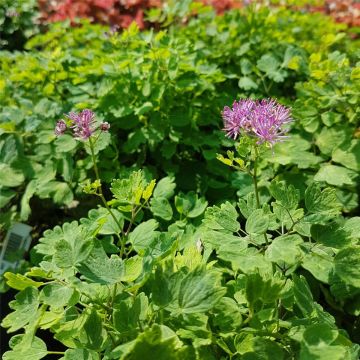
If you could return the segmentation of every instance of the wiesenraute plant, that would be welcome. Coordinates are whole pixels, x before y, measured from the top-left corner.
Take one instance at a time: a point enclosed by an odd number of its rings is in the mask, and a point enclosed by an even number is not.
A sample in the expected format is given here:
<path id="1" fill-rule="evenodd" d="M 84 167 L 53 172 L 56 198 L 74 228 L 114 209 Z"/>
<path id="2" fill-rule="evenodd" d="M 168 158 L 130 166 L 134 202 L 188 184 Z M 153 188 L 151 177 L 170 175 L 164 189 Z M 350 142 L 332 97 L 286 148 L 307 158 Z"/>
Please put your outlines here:
<path id="1" fill-rule="evenodd" d="M 3 319 L 2 324 L 10 332 L 24 331 L 10 339 L 10 350 L 4 354 L 4 360 L 12 360 L 25 357 L 37 360 L 52 354 L 61 355 L 61 359 L 145 359 L 150 354 L 158 359 L 257 359 L 260 352 L 267 359 L 341 359 L 355 360 L 359 354 L 359 346 L 351 342 L 347 333 L 338 327 L 333 316 L 318 303 L 313 284 L 309 287 L 309 280 L 313 277 L 319 281 L 319 288 L 333 304 L 349 304 L 348 313 L 354 313 L 353 303 L 359 291 L 359 275 L 353 267 L 360 255 L 359 235 L 354 229 L 354 220 L 340 218 L 340 206 L 333 189 L 323 188 L 315 182 L 306 188 L 304 204 L 300 200 L 300 192 L 291 185 L 274 179 L 269 186 L 270 197 L 260 197 L 257 188 L 257 163 L 284 134 L 283 126 L 290 121 L 290 111 L 273 100 L 249 101 L 250 107 L 234 116 L 227 110 L 223 113 L 226 131 L 238 139 L 236 146 L 238 157 L 228 151 L 228 158 L 219 158 L 228 165 L 250 173 L 254 181 L 254 190 L 238 202 L 239 212 L 234 203 L 226 202 L 207 208 L 201 221 L 173 220 L 170 224 L 155 216 L 149 203 L 151 196 L 167 199 L 174 188 L 171 181 L 148 182 L 142 171 L 134 171 L 129 176 L 114 180 L 111 187 L 112 199 L 90 212 L 88 217 L 47 230 L 35 249 L 41 260 L 24 275 L 5 273 L 8 285 L 20 291 L 10 305 L 14 311 Z M 83 124 L 82 112 L 73 116 L 77 123 L 65 123 L 85 145 L 96 138 L 97 126 L 91 127 L 89 132 L 76 127 L 93 125 L 94 114 L 89 112 Z M 63 350 L 51 350 L 38 335 L 38 330 L 44 330 L 62 344 Z M 190 214 L 192 197 L 179 197 L 174 204 L 181 214 Z M 85 187 L 87 192 L 99 195 L 101 184 L 98 172 L 95 182 L 90 181 Z M 238 121 L 242 126 L 230 131 L 229 120 L 234 127 Z M 57 133 L 63 132 L 65 127 L 57 123 Z M 197 217 L 204 211 L 196 210 Z M 255 112 L 257 106 L 263 111 Z"/>

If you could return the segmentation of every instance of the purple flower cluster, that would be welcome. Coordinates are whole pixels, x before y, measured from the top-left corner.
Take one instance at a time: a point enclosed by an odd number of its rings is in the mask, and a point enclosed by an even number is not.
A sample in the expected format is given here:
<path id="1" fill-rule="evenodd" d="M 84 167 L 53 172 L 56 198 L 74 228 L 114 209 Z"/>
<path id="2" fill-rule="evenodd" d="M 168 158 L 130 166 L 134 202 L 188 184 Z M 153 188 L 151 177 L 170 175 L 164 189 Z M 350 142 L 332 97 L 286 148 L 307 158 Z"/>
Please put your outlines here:
<path id="1" fill-rule="evenodd" d="M 93 133 L 97 130 L 95 122 L 95 113 L 88 109 L 85 109 L 79 113 L 71 112 L 68 114 L 66 116 L 68 120 L 69 124 L 63 120 L 58 121 L 55 127 L 55 135 L 58 136 L 63 135 L 69 127 L 73 132 L 75 138 L 85 140 L 92 136 Z M 110 126 L 109 122 L 102 122 L 98 127 L 99 130 L 104 132 L 109 130 Z"/>
<path id="2" fill-rule="evenodd" d="M 244 134 L 256 137 L 258 139 L 257 144 L 268 143 L 271 147 L 277 142 L 281 141 L 288 136 L 285 136 L 288 130 L 284 126 L 292 121 L 290 109 L 280 104 L 275 100 L 271 99 L 264 99 L 260 101 L 248 99 L 242 99 L 234 102 L 232 108 L 226 106 L 222 113 L 224 124 L 224 129 L 229 137 L 236 139 L 238 135 Z"/>

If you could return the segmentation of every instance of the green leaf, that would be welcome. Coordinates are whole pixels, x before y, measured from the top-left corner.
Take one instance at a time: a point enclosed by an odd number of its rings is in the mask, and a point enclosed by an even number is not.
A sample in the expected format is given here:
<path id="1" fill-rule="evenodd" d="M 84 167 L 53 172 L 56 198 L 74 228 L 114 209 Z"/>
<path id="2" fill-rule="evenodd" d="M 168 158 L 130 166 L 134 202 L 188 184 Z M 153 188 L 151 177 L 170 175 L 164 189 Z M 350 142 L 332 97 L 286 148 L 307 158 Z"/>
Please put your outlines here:
<path id="1" fill-rule="evenodd" d="M 275 199 L 278 202 L 284 207 L 289 210 L 292 209 L 296 209 L 300 199 L 300 192 L 292 185 L 286 186 L 285 182 L 278 182 L 274 180 L 274 181 L 271 182 L 269 189 L 270 193 Z"/>
<path id="2" fill-rule="evenodd" d="M 304 317 L 308 318 L 315 319 L 319 322 L 323 322 L 327 323 L 332 326 L 335 324 L 335 319 L 329 314 L 324 311 L 321 306 L 314 301 L 311 291 L 308 284 L 303 276 L 298 277 L 297 275 L 293 274 L 293 281 L 294 285 L 293 290 L 296 307 L 298 307 L 302 313 Z"/>
<path id="3" fill-rule="evenodd" d="M 285 281 L 279 278 L 268 275 L 262 275 L 257 272 L 247 275 L 246 280 L 246 285 L 245 290 L 246 296 L 249 306 L 253 309 L 259 302 L 263 304 L 271 304 L 275 302 L 280 296 L 281 291 L 285 284 Z"/>
<path id="4" fill-rule="evenodd" d="M 69 349 L 67 350 L 66 350 L 63 358 L 60 359 L 65 360 L 99 360 L 99 356 L 98 355 L 95 351 L 91 350 L 83 349 Z"/>
<path id="5" fill-rule="evenodd" d="M 306 329 L 303 334 L 303 340 L 301 343 L 301 348 L 300 355 L 299 359 L 304 360 L 309 360 L 314 359 L 325 360 L 332 359 L 337 360 L 350 359 L 347 355 L 347 348 L 340 343 L 336 344 L 335 341 L 339 335 L 339 331 L 334 329 L 327 324 L 313 324 Z"/>
<path id="6" fill-rule="evenodd" d="M 360 141 L 357 139 L 353 139 L 350 144 L 346 144 L 340 148 L 335 149 L 332 155 L 333 161 L 342 165 L 349 169 L 356 171 L 360 171 Z"/>
<path id="7" fill-rule="evenodd" d="M 93 150 L 95 155 L 96 155 L 101 151 L 103 150 L 110 144 L 111 140 L 111 136 L 110 132 L 101 132 L 98 137 L 97 141 L 93 144 Z M 88 140 L 85 142 L 84 143 L 84 147 L 88 155 L 91 155 L 91 151 Z"/>
<path id="8" fill-rule="evenodd" d="M 73 200 L 74 198 L 73 193 L 70 187 L 67 183 L 63 182 L 58 182 L 54 181 L 53 183 L 52 181 L 52 187 L 53 191 L 52 194 L 54 202 L 58 204 L 65 204 L 69 205 Z"/>
<path id="9" fill-rule="evenodd" d="M 125 274 L 125 264 L 117 255 L 113 255 L 110 259 L 106 254 L 100 242 L 96 241 L 94 246 L 91 252 L 87 258 L 79 265 L 77 267 L 79 271 L 88 281 L 97 283 L 102 284 L 113 284 L 122 281 Z"/>
<path id="10" fill-rule="evenodd" d="M 74 242 L 70 243 L 64 239 L 60 239 L 54 246 L 55 251 L 53 259 L 56 265 L 61 268 L 69 268 L 74 267 L 78 264 L 84 261 L 89 255 L 93 247 L 93 242 L 89 240 L 85 241 Z"/>
<path id="11" fill-rule="evenodd" d="M 331 185 L 339 186 L 350 185 L 355 185 L 354 179 L 359 175 L 357 173 L 351 170 L 341 166 L 331 165 L 323 165 L 315 175 L 314 178 L 315 181 L 323 181 Z"/>
<path id="12" fill-rule="evenodd" d="M 211 243 L 217 250 L 218 257 L 224 260 L 229 261 L 237 261 L 243 250 L 247 249 L 248 245 L 247 239 L 236 236 L 231 235 L 218 232 L 212 232 L 214 239 L 211 239 Z M 201 238 L 204 242 L 206 249 L 208 246 L 209 240 L 206 236 Z"/>
<path id="13" fill-rule="evenodd" d="M 250 215 L 251 213 L 257 209 L 256 197 L 254 192 L 250 191 L 251 192 L 247 193 L 245 198 L 240 198 L 238 204 L 240 210 L 242 215 L 247 219 Z M 251 186 L 252 189 L 252 183 L 250 186 Z"/>
<path id="14" fill-rule="evenodd" d="M 182 357 L 181 351 L 180 349 L 182 344 L 175 332 L 166 326 L 155 324 L 153 326 L 142 333 L 133 341 L 119 346 L 114 349 L 111 354 L 113 359 L 120 359 L 124 360 L 129 358 L 136 359 L 146 359 L 151 353 L 151 357 L 158 360 L 179 360 L 181 359 L 188 360 L 192 359 L 187 357 Z"/>
<path id="15" fill-rule="evenodd" d="M 311 317 L 315 311 L 314 307 L 314 303 L 311 291 L 304 277 L 302 276 L 298 277 L 298 276 L 294 274 L 293 276 L 294 288 L 294 295 L 296 302 L 296 304 L 300 309 L 305 317 Z"/>
<path id="16" fill-rule="evenodd" d="M 146 185 L 146 183 L 143 172 L 141 170 L 135 171 L 131 173 L 129 177 L 124 179 L 119 179 L 113 180 L 111 186 L 111 190 L 117 200 L 124 204 L 139 205 L 142 193 Z"/>
<path id="17" fill-rule="evenodd" d="M 146 319 L 148 311 L 148 298 L 144 293 L 140 293 L 135 299 L 127 299 L 115 304 L 115 308 L 113 312 L 113 322 L 115 327 L 117 331 L 121 332 L 125 332 L 137 329 L 140 321 L 144 321 Z"/>
<path id="18" fill-rule="evenodd" d="M 11 272 L 7 272 L 3 275 L 6 280 L 7 285 L 14 289 L 19 290 L 23 290 L 28 287 L 32 286 L 37 288 L 43 285 L 45 283 L 41 282 L 38 282 L 28 278 L 25 276 L 21 274 L 16 274 Z"/>
<path id="19" fill-rule="evenodd" d="M 250 90 L 252 89 L 256 90 L 258 87 L 257 83 L 250 77 L 246 76 L 244 76 L 240 78 L 238 84 L 239 88 L 246 90 Z"/>
<path id="20" fill-rule="evenodd" d="M 211 309 L 220 299 L 224 295 L 226 291 L 223 287 L 220 286 L 220 278 L 219 273 L 207 270 L 203 267 L 198 267 L 191 272 L 182 280 L 180 285 L 178 302 L 181 313 L 187 314 L 205 312 Z"/>
<path id="21" fill-rule="evenodd" d="M 135 110 L 135 114 L 138 115 L 142 115 L 148 112 L 153 108 L 153 104 L 150 102 L 145 102 L 143 105 Z"/>
<path id="22" fill-rule="evenodd" d="M 32 360 L 39 360 L 43 358 L 48 355 L 48 354 L 45 342 L 41 339 L 37 337 L 32 337 L 31 341 L 27 341 L 26 336 L 22 335 L 16 335 L 16 340 L 14 340 L 14 336 L 11 340 L 16 344 L 12 347 L 12 351 L 5 352 L 2 359 L 5 360 L 17 360 L 21 359 Z"/>
<path id="23" fill-rule="evenodd" d="M 295 227 L 300 223 L 301 219 L 303 219 L 304 215 L 304 209 L 300 208 L 295 210 L 288 210 L 283 206 L 277 202 L 272 202 L 272 207 L 273 213 L 278 220 L 280 221 L 281 225 L 288 229 L 291 229 L 293 225 L 295 229 Z M 272 224 L 275 226 L 271 229 L 277 229 L 279 226 L 277 220 L 271 224 L 270 222 L 269 229 Z"/>
<path id="24" fill-rule="evenodd" d="M 344 226 L 344 230 L 348 233 L 349 233 L 352 238 L 360 239 L 360 217 L 356 216 L 357 217 L 348 218 L 345 223 Z"/>
<path id="25" fill-rule="evenodd" d="M 166 308 L 174 299 L 178 297 L 180 285 L 182 280 L 185 276 L 184 272 L 169 273 L 164 271 L 161 266 L 157 266 L 155 271 L 154 278 L 151 284 L 152 286 L 152 299 L 156 305 Z"/>
<path id="26" fill-rule="evenodd" d="M 54 256 L 55 263 L 64 268 L 70 267 L 75 265 L 86 259 L 90 252 L 93 244 L 93 236 L 84 226 L 80 225 L 75 221 L 71 223 L 65 223 L 62 228 L 57 226 L 52 230 L 48 230 L 44 232 L 44 237 L 41 238 L 38 245 L 36 245 L 36 251 L 41 254 L 46 255 Z"/>
<path id="27" fill-rule="evenodd" d="M 168 176 L 168 177 L 163 178 L 157 183 L 153 193 L 153 198 L 165 198 L 167 199 L 171 198 L 174 194 L 174 190 L 176 186 L 175 182 L 174 181 L 174 177 L 172 177 Z"/>
<path id="28" fill-rule="evenodd" d="M 306 169 L 314 167 L 324 160 L 319 156 L 314 155 L 310 150 L 311 146 L 310 142 L 296 135 L 291 136 L 291 141 L 287 141 L 275 144 L 273 149 L 276 156 L 273 156 L 272 152 L 265 153 L 263 157 L 268 161 L 272 163 L 277 163 L 283 165 L 293 164 L 297 165 L 301 169 Z"/>
<path id="29" fill-rule="evenodd" d="M 8 328 L 8 332 L 12 332 L 16 331 L 20 329 L 26 325 L 35 321 L 37 316 L 37 312 L 39 304 L 38 294 L 38 290 L 33 287 L 27 287 L 15 296 L 15 300 L 11 301 L 9 304 L 10 308 L 15 311 L 6 316 L 2 321 L 1 326 Z"/>
<path id="30" fill-rule="evenodd" d="M 210 207 L 206 210 L 203 222 L 204 225 L 209 228 L 215 230 L 225 230 L 232 233 L 239 231 L 240 225 L 237 220 L 238 214 L 234 206 L 229 202 L 225 202 L 219 207 L 216 206 Z"/>
<path id="31" fill-rule="evenodd" d="M 306 254 L 302 260 L 302 267 L 309 271 L 315 278 L 324 283 L 329 284 L 331 276 L 333 272 L 333 257 L 326 252 L 320 247 L 316 247 L 312 247 L 310 252 Z"/>
<path id="32" fill-rule="evenodd" d="M 247 274 L 255 272 L 266 273 L 271 272 L 272 266 L 271 262 L 261 254 L 256 249 L 252 247 L 253 248 L 247 248 L 239 252 L 237 257 L 234 257 L 230 259 L 232 266 L 235 271 L 239 270 L 244 273 Z"/>
<path id="33" fill-rule="evenodd" d="M 305 194 L 305 203 L 306 207 L 310 213 L 315 214 L 320 216 L 318 217 L 331 218 L 340 213 L 341 206 L 337 198 L 335 189 L 326 188 L 322 190 L 319 184 L 314 182 L 306 189 Z"/>
<path id="34" fill-rule="evenodd" d="M 27 220 L 30 214 L 31 214 L 31 210 L 29 202 L 32 197 L 35 193 L 37 188 L 37 184 L 35 180 L 31 180 L 27 185 L 24 193 L 21 199 L 21 206 L 20 217 L 23 221 Z"/>
<path id="35" fill-rule="evenodd" d="M 144 252 L 153 242 L 158 235 L 159 234 L 155 230 L 158 226 L 157 220 L 152 219 L 138 225 L 129 235 L 129 240 L 132 245 L 137 252 Z"/>
<path id="36" fill-rule="evenodd" d="M 251 339 L 251 342 L 247 339 L 250 343 L 244 343 L 237 344 L 238 351 L 242 354 L 241 359 L 248 360 L 281 360 L 285 359 L 285 355 L 284 351 L 280 345 L 274 341 L 258 336 Z M 246 346 L 250 348 L 251 349 L 247 349 Z"/>
<path id="37" fill-rule="evenodd" d="M 141 257 L 136 255 L 124 261 L 125 268 L 125 272 L 122 276 L 122 281 L 125 282 L 132 282 L 136 280 L 140 275 L 142 271 L 143 267 L 143 262 Z"/>
<path id="38" fill-rule="evenodd" d="M 213 322 L 216 327 L 219 327 L 220 333 L 229 333 L 236 334 L 239 330 L 241 326 L 242 322 L 242 317 L 240 311 L 239 306 L 234 299 L 227 297 L 223 297 L 215 306 L 213 310 L 214 314 Z"/>
<path id="39" fill-rule="evenodd" d="M 6 164 L 0 163 L 0 186 L 15 187 L 19 186 L 20 185 L 24 182 L 25 178 L 23 173 L 21 170 L 12 168 L 10 165 Z"/>
<path id="40" fill-rule="evenodd" d="M 194 218 L 202 214 L 205 210 L 207 206 L 207 201 L 203 198 L 198 199 L 198 195 L 193 192 L 188 192 L 190 193 L 184 194 L 180 193 L 179 195 L 175 196 L 175 206 L 178 212 L 183 215 L 190 218 Z"/>
<path id="41" fill-rule="evenodd" d="M 282 70 L 280 66 L 281 65 L 280 63 L 273 55 L 269 54 L 264 54 L 257 62 L 257 67 L 267 75 L 270 79 L 275 81 L 276 82 L 282 82 L 285 78 L 287 74 L 286 71 Z"/>
<path id="42" fill-rule="evenodd" d="M 345 231 L 343 227 L 335 222 L 333 222 L 325 225 L 313 224 L 311 228 L 311 235 L 317 242 L 329 247 L 335 248 L 339 249 L 348 246 L 351 242 L 351 238 L 349 233 Z"/>
<path id="43" fill-rule="evenodd" d="M 171 206 L 168 200 L 164 197 L 155 197 L 157 198 L 152 198 L 150 204 L 150 208 L 155 217 L 156 216 L 157 216 L 165 220 L 169 221 L 171 220 L 173 215 L 173 211 Z"/>
<path id="44" fill-rule="evenodd" d="M 121 230 L 116 222 L 112 216 L 106 208 L 98 207 L 100 208 L 90 210 L 88 214 L 88 218 L 81 219 L 81 223 L 85 225 L 89 228 L 94 228 L 99 234 L 103 235 L 107 235 L 118 234 Z M 122 228 L 124 224 L 124 218 L 121 212 L 115 209 L 112 209 L 112 212 L 120 224 Z"/>
<path id="45" fill-rule="evenodd" d="M 6 205 L 15 197 L 16 193 L 16 192 L 7 188 L 4 188 L 0 186 L 0 209 L 4 207 Z"/>
<path id="46" fill-rule="evenodd" d="M 345 141 L 346 137 L 346 132 L 340 128 L 334 128 L 336 127 L 331 128 L 323 127 L 320 133 L 317 137 L 316 139 L 316 143 L 322 153 L 331 156 L 332 152 Z"/>
<path id="47" fill-rule="evenodd" d="M 359 264 L 360 258 L 360 246 L 355 246 L 340 250 L 335 257 L 334 262 L 334 274 L 347 284 L 356 288 L 360 289 L 360 268 Z"/>
<path id="48" fill-rule="evenodd" d="M 74 158 L 73 158 L 71 153 L 65 153 L 67 154 L 62 154 L 59 169 L 58 171 L 60 172 L 65 182 L 70 183 L 72 183 L 74 174 L 75 166 Z"/>
<path id="49" fill-rule="evenodd" d="M 267 231 L 269 224 L 269 215 L 265 214 L 263 209 L 257 209 L 251 213 L 246 222 L 245 229 L 248 234 L 263 234 Z"/>
<path id="50" fill-rule="evenodd" d="M 102 320 L 98 312 L 92 307 L 90 314 L 88 314 L 84 325 L 81 331 L 80 336 L 80 340 L 87 349 L 99 351 L 101 346 L 105 339 L 106 333 L 102 325 Z"/>
<path id="51" fill-rule="evenodd" d="M 75 290 L 66 286 L 55 283 L 49 284 L 43 287 L 40 293 L 40 297 L 39 298 L 41 302 L 50 306 L 55 307 L 61 307 L 66 305 L 70 305 L 69 302 L 74 295 L 75 294 Z"/>
<path id="52" fill-rule="evenodd" d="M 199 358 L 206 358 L 206 355 L 210 356 L 209 352 L 203 351 L 202 350 L 208 349 L 208 346 L 211 345 L 211 336 L 212 332 L 208 328 L 208 316 L 202 313 L 200 314 L 191 314 L 186 315 L 182 324 L 182 328 L 177 331 L 178 336 L 183 340 L 191 342 L 193 350 L 195 347 L 199 353 Z M 191 360 L 197 357 L 195 354 L 189 354 L 191 355 L 185 359 Z M 178 360 L 182 360 L 182 356 L 180 356 Z M 220 334 L 225 336 L 228 334 Z M 187 348 L 181 347 L 185 350 Z M 221 316 L 219 313 L 219 317 Z"/>
<path id="53" fill-rule="evenodd" d="M 64 134 L 64 135 L 57 137 L 56 141 L 55 139 L 56 152 L 62 153 L 71 151 L 75 149 L 77 145 L 77 142 L 72 135 Z"/>
<path id="54" fill-rule="evenodd" d="M 155 187 L 156 182 L 155 180 L 151 180 L 150 182 L 145 188 L 142 194 L 142 198 L 146 201 L 148 201 L 152 195 L 154 187 Z"/>
<path id="55" fill-rule="evenodd" d="M 283 262 L 288 265 L 293 265 L 297 263 L 301 258 L 303 253 L 299 245 L 303 243 L 302 239 L 299 235 L 295 234 L 296 235 L 287 235 L 278 237 L 273 240 L 266 250 L 265 253 L 266 258 L 273 262 L 280 264 Z"/>
<path id="56" fill-rule="evenodd" d="M 208 203 L 203 197 L 199 199 L 196 199 L 194 207 L 188 212 L 187 217 L 191 218 L 195 218 L 201 215 L 205 210 L 207 207 Z"/>

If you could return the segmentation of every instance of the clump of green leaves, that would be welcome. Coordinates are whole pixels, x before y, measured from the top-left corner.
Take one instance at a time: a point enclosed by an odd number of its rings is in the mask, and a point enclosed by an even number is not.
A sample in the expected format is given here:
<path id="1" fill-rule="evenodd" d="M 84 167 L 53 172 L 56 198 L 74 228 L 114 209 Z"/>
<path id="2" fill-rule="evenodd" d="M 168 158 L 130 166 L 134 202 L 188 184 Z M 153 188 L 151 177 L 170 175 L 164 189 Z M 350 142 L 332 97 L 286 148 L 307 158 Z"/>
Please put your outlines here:
<path id="1" fill-rule="evenodd" d="M 313 277 L 318 280 L 316 293 L 321 291 L 335 308 L 345 304 L 345 311 L 355 314 L 359 311 L 356 300 L 360 290 L 359 277 L 355 265 L 359 255 L 359 233 L 353 230 L 358 218 L 346 220 L 338 217 L 340 207 L 333 190 L 312 183 L 306 190 L 304 208 L 300 203 L 299 191 L 283 182 L 273 181 L 270 187 L 271 201 L 256 209 L 253 192 L 239 204 L 240 212 L 230 202 L 207 208 L 201 224 L 195 228 L 191 222 L 183 223 L 182 227 L 172 225 L 167 227 L 164 219 L 159 222 L 152 218 L 158 212 L 141 206 L 142 200 L 152 203 L 155 199 L 172 197 L 174 188 L 170 179 L 163 179 L 154 187 L 154 182 L 146 183 L 143 172 L 134 172 L 127 178 L 114 180 L 111 189 L 113 196 L 110 206 L 123 228 L 118 228 L 106 209 L 101 207 L 90 211 L 89 217 L 47 230 L 34 250 L 42 260 L 24 275 L 5 273 L 8 285 L 20 291 L 10 305 L 13 310 L 1 323 L 10 332 L 24 331 L 10 340 L 11 350 L 4 354 L 4 359 L 16 359 L 25 354 L 35 360 L 59 353 L 63 358 L 124 359 L 143 357 L 150 352 L 161 359 L 200 359 L 213 356 L 252 358 L 260 351 L 268 358 L 286 359 L 290 358 L 327 359 L 330 353 L 340 359 L 356 359 L 360 348 L 349 340 L 348 335 L 337 327 L 335 320 L 317 301 L 309 281 Z M 38 330 L 50 331 L 56 339 L 68 349 L 64 352 L 52 351 L 36 334 Z M 138 217 L 128 217 L 138 207 L 142 207 Z M 179 209 L 179 200 L 175 200 L 175 206 Z M 263 242 L 265 233 L 269 242 Z"/>
<path id="2" fill-rule="evenodd" d="M 78 186 L 89 177 L 90 152 L 84 157 L 77 144 L 69 135 L 56 139 L 53 133 L 53 125 L 63 114 L 75 109 L 92 108 L 100 119 L 111 122 L 112 138 L 109 133 L 99 144 L 103 145 L 101 166 L 104 176 L 103 181 L 109 183 L 120 174 L 119 158 L 125 166 L 149 166 L 152 175 L 174 174 L 179 190 L 199 192 L 213 202 L 234 198 L 238 187 L 234 185 L 238 176 L 216 160 L 216 154 L 222 151 L 221 146 L 230 147 L 232 143 L 222 137 L 218 113 L 232 99 L 242 97 L 278 97 L 285 105 L 294 96 L 296 82 L 299 93 L 302 87 L 310 78 L 314 64 L 310 54 L 320 51 L 324 60 L 334 50 L 348 53 L 352 63 L 343 62 L 344 72 L 350 73 L 356 56 L 345 34 L 336 35 L 345 28 L 320 15 L 294 13 L 284 9 L 272 10 L 261 8 L 254 12 L 251 7 L 219 16 L 205 8 L 185 25 L 170 22 L 162 31 L 139 32 L 135 25 L 122 33 L 108 38 L 104 36 L 105 28 L 83 22 L 80 26 L 69 29 L 66 24 L 53 24 L 47 32 L 32 39 L 28 44 L 26 53 L 13 53 L 3 52 L 0 56 L 0 105 L 0 147 L 9 154 L 1 158 L 2 178 L 0 178 L 1 222 L 7 227 L 14 219 L 24 221 L 31 215 L 30 202 L 37 198 L 51 200 L 55 208 L 74 208 L 74 201 L 82 200 L 82 189 Z M 288 145 L 282 151 L 285 155 L 276 159 L 273 171 L 283 174 L 283 166 L 292 176 L 300 166 L 305 176 L 313 176 L 328 159 L 328 155 L 314 151 L 312 140 L 306 132 L 301 131 L 296 146 Z M 331 184 L 339 187 L 345 209 L 353 209 L 357 203 L 353 187 L 354 180 L 351 170 L 343 172 L 343 184 Z M 356 89 L 350 81 L 343 91 L 356 94 Z M 342 104 L 352 103 L 354 108 L 356 99 L 349 96 Z M 352 133 L 355 122 L 346 126 L 346 133 Z M 310 96 L 318 101 L 320 97 L 315 93 Z M 320 172 L 319 182 L 325 177 Z"/>
<path id="3" fill-rule="evenodd" d="M 109 38 L 103 37 L 104 28 L 86 23 L 72 30 L 58 23 L 49 32 L 33 39 L 27 46 L 28 53 L 3 53 L 0 57 L 0 104 L 0 188 L 1 224 L 8 224 L 15 219 L 27 220 L 31 212 L 31 198 L 51 199 L 57 207 L 72 208 L 74 199 L 98 198 L 103 204 L 87 212 L 89 216 L 46 230 L 33 251 L 34 265 L 23 274 L 5 273 L 6 284 L 19 292 L 10 305 L 13 311 L 2 320 L 2 326 L 14 335 L 4 359 L 30 358 L 34 360 L 53 354 L 62 355 L 64 359 L 121 359 L 146 358 L 149 353 L 160 359 L 264 358 L 271 359 L 358 359 L 357 318 L 359 314 L 360 279 L 357 264 L 360 256 L 359 218 L 341 215 L 356 208 L 357 145 L 356 118 L 358 104 L 356 55 L 350 42 L 337 32 L 343 28 L 318 15 L 293 14 L 287 10 L 233 11 L 219 18 L 205 11 L 185 26 L 174 23 L 166 31 L 142 33 L 135 27 Z M 292 140 L 274 146 L 274 155 L 269 151 L 256 153 L 245 139 L 233 149 L 233 141 L 225 139 L 221 131 L 220 110 L 234 98 L 249 97 L 279 97 L 285 105 L 297 96 L 294 114 L 295 119 Z M 96 110 L 99 120 L 111 123 L 112 134 L 104 133 L 100 141 L 82 146 L 71 136 L 54 137 L 54 122 L 65 112 L 86 107 Z M 53 351 L 41 338 L 42 331 L 47 331 L 67 349 L 63 352 Z M 339 129 L 339 118 L 346 120 Z M 255 192 L 251 181 L 258 182 Z"/>

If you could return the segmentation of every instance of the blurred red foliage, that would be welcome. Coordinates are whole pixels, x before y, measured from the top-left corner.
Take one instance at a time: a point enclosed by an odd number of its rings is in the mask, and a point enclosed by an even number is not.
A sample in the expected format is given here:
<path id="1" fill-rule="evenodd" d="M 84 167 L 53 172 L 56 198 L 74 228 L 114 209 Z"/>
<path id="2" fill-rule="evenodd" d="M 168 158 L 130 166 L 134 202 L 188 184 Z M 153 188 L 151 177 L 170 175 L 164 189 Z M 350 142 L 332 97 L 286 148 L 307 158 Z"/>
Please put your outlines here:
<path id="1" fill-rule="evenodd" d="M 58 21 L 62 21 L 66 19 L 74 20 L 76 18 L 88 18 L 93 22 L 115 25 L 121 28 L 127 28 L 134 20 L 142 30 L 146 25 L 144 18 L 144 10 L 154 7 L 161 7 L 163 0 L 38 0 L 42 16 L 41 19 L 43 23 Z M 355 0 L 325 0 L 323 6 L 314 7 L 306 6 L 306 10 L 312 12 L 323 12 L 333 17 L 336 21 L 345 23 L 351 26 L 360 26 L 360 4 Z M 220 14 L 232 8 L 238 8 L 251 2 L 265 2 L 260 0 L 198 0 L 207 5 L 212 5 L 216 10 Z"/>
<path id="2" fill-rule="evenodd" d="M 206 5 L 210 5 L 212 6 L 216 9 L 217 13 L 221 14 L 228 10 L 232 9 L 233 8 L 240 8 L 243 6 L 243 1 L 239 0 L 202 0 L 200 1 Z"/>
<path id="3" fill-rule="evenodd" d="M 46 23 L 50 22 L 61 21 L 68 19 L 72 21 L 76 18 L 87 18 L 94 22 L 112 25 L 116 25 L 122 28 L 128 27 L 132 21 L 136 21 L 141 30 L 145 26 L 144 21 L 144 10 L 153 7 L 157 7 L 161 6 L 161 0 L 39 0 L 39 5 L 41 12 L 41 20 Z"/>
<path id="4" fill-rule="evenodd" d="M 360 3 L 356 1 L 350 0 L 325 0 L 325 6 L 319 9 L 317 7 L 315 10 L 321 11 L 331 16 L 338 22 L 346 23 L 350 26 L 360 26 Z"/>

